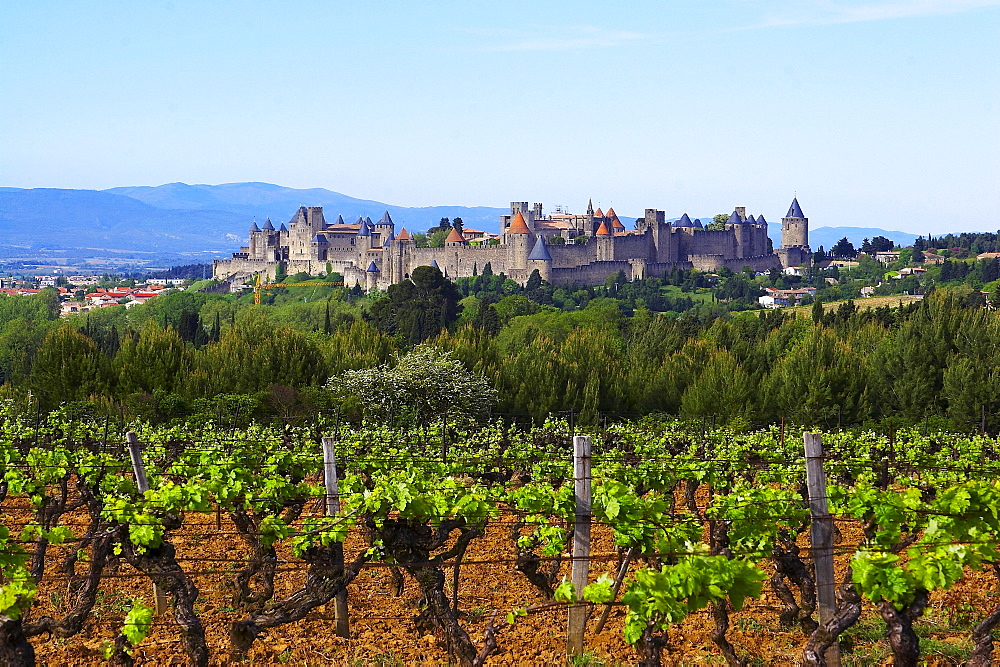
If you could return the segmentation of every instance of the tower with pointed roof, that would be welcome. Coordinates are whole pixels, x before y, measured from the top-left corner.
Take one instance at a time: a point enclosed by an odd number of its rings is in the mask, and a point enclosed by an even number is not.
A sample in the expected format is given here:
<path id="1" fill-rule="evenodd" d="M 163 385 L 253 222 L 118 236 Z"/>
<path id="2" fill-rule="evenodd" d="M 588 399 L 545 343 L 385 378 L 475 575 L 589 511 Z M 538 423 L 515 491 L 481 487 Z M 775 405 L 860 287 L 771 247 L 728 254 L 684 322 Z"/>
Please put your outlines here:
<path id="1" fill-rule="evenodd" d="M 596 257 L 597 261 L 614 261 L 615 238 L 605 222 L 602 218 L 594 236 L 596 244 Z"/>
<path id="2" fill-rule="evenodd" d="M 521 220 L 530 233 L 534 231 L 534 211 L 529 206 L 529 202 L 510 202 L 511 212 L 507 222 L 507 227 L 513 226 L 515 220 L 520 214 Z M 507 231 L 506 227 L 501 229 L 502 234 Z"/>
<path id="3" fill-rule="evenodd" d="M 538 236 L 531 251 L 528 256 L 528 270 L 538 269 L 541 279 L 551 282 L 553 260 L 548 248 L 542 236 Z"/>
<path id="4" fill-rule="evenodd" d="M 794 197 L 786 215 L 781 221 L 781 230 L 782 234 L 780 255 L 784 266 L 798 266 L 807 265 L 811 259 L 811 252 L 808 242 L 808 219 L 804 215 L 796 196 Z"/>
<path id="5" fill-rule="evenodd" d="M 259 256 L 258 246 L 260 237 L 260 229 L 254 220 L 249 230 L 249 241 L 247 249 L 248 253 L 248 257 L 254 258 L 258 258 Z"/>
<path id="6" fill-rule="evenodd" d="M 804 215 L 796 196 L 792 202 L 785 217 L 782 218 L 782 242 L 781 247 L 784 249 L 808 246 L 808 219 Z"/>
<path id="7" fill-rule="evenodd" d="M 507 265 L 513 269 L 526 269 L 529 251 L 532 247 L 533 236 L 526 223 L 525 218 L 521 210 L 517 210 L 514 214 L 512 222 L 505 231 L 505 239 L 507 250 Z"/>
<path id="8" fill-rule="evenodd" d="M 365 289 L 369 291 L 376 287 L 380 272 L 375 262 L 371 261 L 365 271 L 366 284 Z"/>
<path id="9" fill-rule="evenodd" d="M 394 223 L 388 211 L 386 210 L 381 218 L 375 225 L 375 230 L 381 237 L 383 239 L 394 233 Z"/>

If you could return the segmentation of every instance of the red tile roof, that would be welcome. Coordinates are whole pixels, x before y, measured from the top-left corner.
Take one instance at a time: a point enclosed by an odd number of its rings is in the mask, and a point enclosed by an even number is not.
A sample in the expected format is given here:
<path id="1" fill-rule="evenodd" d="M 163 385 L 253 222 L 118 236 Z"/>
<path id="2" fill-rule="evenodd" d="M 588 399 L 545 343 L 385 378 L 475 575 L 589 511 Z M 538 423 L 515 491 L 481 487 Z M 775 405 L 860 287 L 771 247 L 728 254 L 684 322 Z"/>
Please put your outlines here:
<path id="1" fill-rule="evenodd" d="M 511 224 L 507 230 L 507 234 L 528 234 L 530 233 L 523 216 L 519 210 L 515 216 Z"/>

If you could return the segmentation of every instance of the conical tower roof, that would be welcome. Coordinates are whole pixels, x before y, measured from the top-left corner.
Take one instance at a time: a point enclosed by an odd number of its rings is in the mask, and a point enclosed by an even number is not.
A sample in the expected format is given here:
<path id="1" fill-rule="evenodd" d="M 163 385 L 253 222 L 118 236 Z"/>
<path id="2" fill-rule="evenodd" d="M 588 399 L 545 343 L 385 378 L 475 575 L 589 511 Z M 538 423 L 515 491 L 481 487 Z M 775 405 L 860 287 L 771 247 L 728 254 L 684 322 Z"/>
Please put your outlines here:
<path id="1" fill-rule="evenodd" d="M 404 226 L 396 238 L 401 241 L 406 241 L 411 240 L 411 236 Z"/>
<path id="2" fill-rule="evenodd" d="M 738 213 L 734 210 L 730 215 L 728 219 L 726 224 L 742 224 L 742 219 Z"/>
<path id="3" fill-rule="evenodd" d="M 797 200 L 797 197 L 795 197 L 792 202 L 788 211 L 785 217 L 794 218 L 803 218 L 805 217 Z"/>
<path id="4" fill-rule="evenodd" d="M 359 227 L 358 237 L 371 237 L 371 231 L 367 224 L 365 224 L 363 220 Z"/>
<path id="5" fill-rule="evenodd" d="M 616 213 L 613 208 L 612 206 L 605 214 L 606 217 L 611 218 L 617 217 Z"/>
<path id="6" fill-rule="evenodd" d="M 510 226 L 508 227 L 507 232 L 509 234 L 529 234 L 530 232 L 527 226 L 524 218 L 521 212 L 519 210 L 515 215 Z"/>
<path id="7" fill-rule="evenodd" d="M 697 218 L 693 220 L 693 227 L 697 229 L 703 229 L 704 227 L 701 220 Z"/>
<path id="8" fill-rule="evenodd" d="M 285 223 L 281 223 L 281 224 L 278 230 L 280 232 L 288 232 L 288 228 L 286 227 Z"/>
<path id="9" fill-rule="evenodd" d="M 605 215 L 601 209 L 600 207 L 599 207 L 594 214 L 594 217 L 601 218 L 605 217 Z"/>
<path id="10" fill-rule="evenodd" d="M 371 273 L 379 273 L 379 270 L 376 265 L 374 261 L 371 261 L 367 269 L 366 268 L 366 272 Z"/>
<path id="11" fill-rule="evenodd" d="M 394 224 L 388 211 L 386 210 L 383 215 L 378 224 L 381 225 L 394 225 Z"/>
<path id="12" fill-rule="evenodd" d="M 551 261 L 552 258 L 542 236 L 538 236 L 535 244 L 528 257 L 529 260 L 536 260 Z"/>
<path id="13" fill-rule="evenodd" d="M 626 229 L 617 216 L 614 216 L 612 220 L 612 228 L 616 230 L 624 230 Z"/>
<path id="14" fill-rule="evenodd" d="M 334 224 L 341 225 L 345 224 L 344 217 L 340 214 L 338 214 L 338 217 Z"/>
<path id="15" fill-rule="evenodd" d="M 767 222 L 762 214 L 758 216 L 756 220 L 756 224 L 761 225 L 765 225 L 768 223 Z"/>
<path id="16" fill-rule="evenodd" d="M 464 243 L 467 241 L 458 229 L 453 228 L 446 239 L 446 243 Z"/>
<path id="17" fill-rule="evenodd" d="M 392 241 L 396 239 L 395 235 L 390 231 L 389 235 L 388 235 L 383 243 L 383 248 L 391 247 L 390 246 Z"/>
<path id="18" fill-rule="evenodd" d="M 688 214 L 686 212 L 672 225 L 675 227 L 692 227 L 694 226 Z"/>
<path id="19" fill-rule="evenodd" d="M 262 228 L 263 231 L 275 231 L 275 229 L 268 216 Z"/>
<path id="20" fill-rule="evenodd" d="M 595 234 L 597 236 L 610 236 L 611 234 L 608 229 L 604 221 L 602 221 L 599 226 Z"/>
<path id="21" fill-rule="evenodd" d="M 261 231 L 259 227 L 257 225 L 255 221 L 254 221 L 249 231 L 252 233 L 257 233 Z"/>

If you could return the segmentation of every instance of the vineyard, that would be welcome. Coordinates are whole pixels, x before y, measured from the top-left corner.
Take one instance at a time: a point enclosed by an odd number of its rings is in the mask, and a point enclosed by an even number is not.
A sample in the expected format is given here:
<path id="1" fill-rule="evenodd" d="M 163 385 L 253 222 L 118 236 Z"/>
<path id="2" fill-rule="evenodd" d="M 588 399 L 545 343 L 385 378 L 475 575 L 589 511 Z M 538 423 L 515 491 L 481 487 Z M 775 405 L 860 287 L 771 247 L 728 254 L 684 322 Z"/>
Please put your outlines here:
<path id="1" fill-rule="evenodd" d="M 576 659 L 654 665 L 676 662 L 827 664 L 838 641 L 844 665 L 886 659 L 907 666 L 922 659 L 988 666 L 993 656 L 992 630 L 1000 621 L 1000 498 L 998 442 L 988 437 L 929 432 L 921 427 L 884 433 L 856 430 L 821 434 L 830 514 L 815 518 L 808 491 L 802 432 L 776 427 L 743 433 L 652 417 L 577 434 L 571 422 L 551 419 L 541 426 L 519 427 L 497 420 L 485 426 L 440 419 L 423 428 L 348 427 L 327 416 L 306 427 L 232 424 L 223 419 L 184 425 L 115 424 L 56 412 L 23 416 L 8 405 L 2 413 L 0 563 L 0 662 L 6 665 L 187 663 L 201 666 L 236 660 L 306 664 L 395 664 L 420 660 L 463 664 L 564 663 L 575 615 L 584 635 Z M 830 615 L 822 620 L 812 524 L 832 520 L 836 595 Z M 591 537 L 585 587 L 573 585 L 584 509 Z M 574 467 L 573 435 L 590 435 L 589 475 Z M 579 507 L 581 482 L 591 497 L 590 508 Z"/>

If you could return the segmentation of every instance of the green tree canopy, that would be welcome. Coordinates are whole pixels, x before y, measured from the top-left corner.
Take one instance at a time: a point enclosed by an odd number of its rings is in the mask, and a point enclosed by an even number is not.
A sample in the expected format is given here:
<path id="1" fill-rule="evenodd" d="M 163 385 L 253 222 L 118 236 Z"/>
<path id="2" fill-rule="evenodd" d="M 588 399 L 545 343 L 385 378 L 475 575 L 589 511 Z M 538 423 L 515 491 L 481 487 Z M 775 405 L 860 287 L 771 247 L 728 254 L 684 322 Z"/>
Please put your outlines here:
<path id="1" fill-rule="evenodd" d="M 34 360 L 31 373 L 31 387 L 42 407 L 50 409 L 65 401 L 84 400 L 91 396 L 107 394 L 110 387 L 110 362 L 93 341 L 66 324 L 50 332 L 45 338 Z"/>
<path id="2" fill-rule="evenodd" d="M 438 268 L 427 266 L 414 268 L 411 278 L 389 286 L 385 297 L 373 304 L 371 311 L 371 318 L 379 328 L 386 332 L 400 335 L 405 342 L 415 344 L 437 335 L 457 319 L 461 295 L 453 283 L 446 279 Z"/>
<path id="3" fill-rule="evenodd" d="M 854 245 L 849 241 L 847 237 L 843 237 L 830 250 L 831 255 L 835 257 L 852 258 L 857 255 Z"/>

